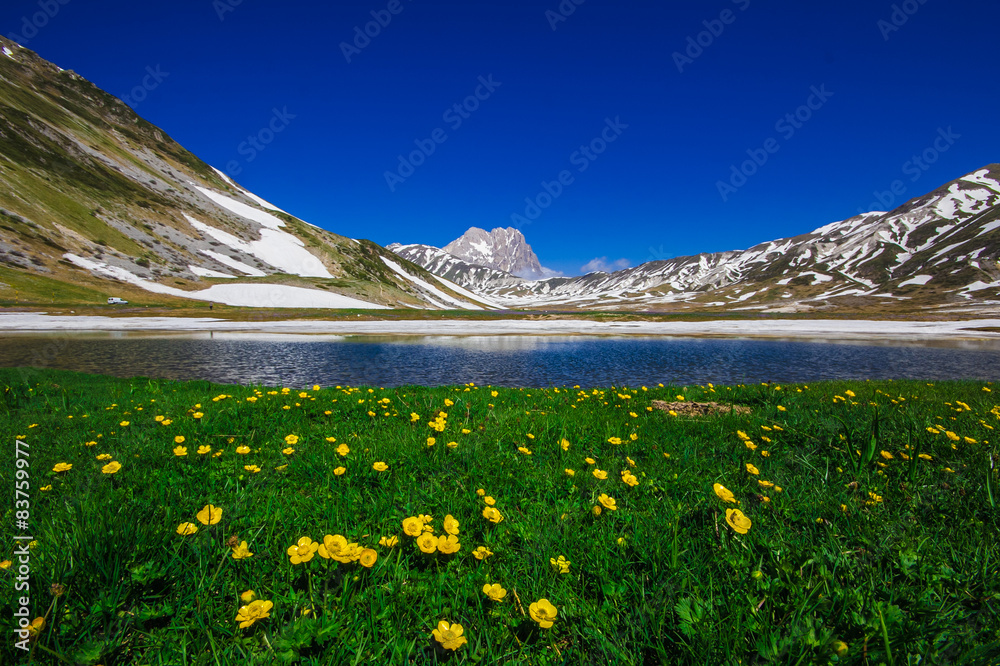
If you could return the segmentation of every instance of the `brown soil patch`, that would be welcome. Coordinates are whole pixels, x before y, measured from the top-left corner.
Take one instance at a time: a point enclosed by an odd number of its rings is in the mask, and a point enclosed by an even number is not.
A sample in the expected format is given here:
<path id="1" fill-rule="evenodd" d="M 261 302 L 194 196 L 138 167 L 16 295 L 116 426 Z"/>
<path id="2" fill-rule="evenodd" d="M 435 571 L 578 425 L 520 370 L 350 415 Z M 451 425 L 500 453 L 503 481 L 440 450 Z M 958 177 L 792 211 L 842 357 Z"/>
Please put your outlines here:
<path id="1" fill-rule="evenodd" d="M 725 405 L 714 402 L 672 402 L 668 403 L 663 401 L 654 400 L 651 405 L 657 409 L 664 411 L 673 411 L 680 415 L 682 414 L 700 416 L 721 413 L 727 413 L 734 411 L 738 414 L 749 414 L 751 411 L 749 407 L 738 405 Z"/>

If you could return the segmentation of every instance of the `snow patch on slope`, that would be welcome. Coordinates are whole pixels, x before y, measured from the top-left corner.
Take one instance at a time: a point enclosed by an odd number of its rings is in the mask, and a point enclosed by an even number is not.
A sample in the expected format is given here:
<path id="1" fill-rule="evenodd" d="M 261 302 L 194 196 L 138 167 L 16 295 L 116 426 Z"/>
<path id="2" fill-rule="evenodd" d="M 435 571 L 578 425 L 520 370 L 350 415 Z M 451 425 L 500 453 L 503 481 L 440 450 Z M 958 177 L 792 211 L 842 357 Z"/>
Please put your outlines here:
<path id="1" fill-rule="evenodd" d="M 288 308 L 319 308 L 386 309 L 388 307 L 345 296 L 307 288 L 268 284 L 237 284 L 215 285 L 205 290 L 186 291 L 147 280 L 122 268 L 90 260 L 68 253 L 62 256 L 79 267 L 134 285 L 151 292 L 171 295 L 183 298 L 221 303 L 234 306 Z"/>
<path id="2" fill-rule="evenodd" d="M 196 275 L 201 277 L 224 278 L 235 278 L 236 276 L 218 271 L 197 266 L 192 265 L 188 265 L 189 270 Z"/>
<path id="3" fill-rule="evenodd" d="M 929 275 L 919 275 L 914 277 L 899 284 L 898 286 L 901 287 L 907 286 L 911 284 L 921 285 L 922 286 L 927 284 L 931 280 L 933 276 Z"/>
<path id="4" fill-rule="evenodd" d="M 266 226 L 260 229 L 260 240 L 246 242 L 231 234 L 201 222 L 184 213 L 184 216 L 193 227 L 231 248 L 254 256 L 283 272 L 304 277 L 314 277 L 329 278 L 333 277 L 319 259 L 306 250 L 302 241 L 289 233 Z M 268 214 L 256 211 L 264 215 Z"/>
<path id="5" fill-rule="evenodd" d="M 229 178 L 225 173 L 214 167 L 211 168 L 226 182 L 241 193 L 265 208 L 288 214 L 287 212 L 270 203 L 258 196 L 241 187 Z"/>
<path id="6" fill-rule="evenodd" d="M 210 257 L 221 263 L 245 274 L 249 276 L 258 277 L 263 277 L 267 275 L 258 269 L 225 255 L 209 250 L 199 250 L 200 253 Z"/>
<path id="7" fill-rule="evenodd" d="M 400 266 L 394 262 L 384 257 L 379 258 L 393 271 L 411 283 L 415 284 L 433 294 L 446 302 L 454 305 L 461 309 L 482 310 L 483 308 L 470 303 L 461 301 L 451 296 L 418 277 L 411 275 Z M 436 303 L 441 309 L 449 309 L 447 306 Z"/>

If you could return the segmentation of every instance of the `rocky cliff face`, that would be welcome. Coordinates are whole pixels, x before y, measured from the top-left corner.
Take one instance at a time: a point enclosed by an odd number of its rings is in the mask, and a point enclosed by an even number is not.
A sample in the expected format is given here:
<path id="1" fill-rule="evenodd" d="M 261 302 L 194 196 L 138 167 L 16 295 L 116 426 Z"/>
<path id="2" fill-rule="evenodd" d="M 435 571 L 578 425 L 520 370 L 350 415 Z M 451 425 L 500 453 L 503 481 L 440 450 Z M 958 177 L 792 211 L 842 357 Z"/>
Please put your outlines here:
<path id="1" fill-rule="evenodd" d="M 513 228 L 496 228 L 489 232 L 473 226 L 464 235 L 445 246 L 444 251 L 469 263 L 490 268 L 531 280 L 543 278 L 546 274 L 537 257 L 521 232 Z"/>

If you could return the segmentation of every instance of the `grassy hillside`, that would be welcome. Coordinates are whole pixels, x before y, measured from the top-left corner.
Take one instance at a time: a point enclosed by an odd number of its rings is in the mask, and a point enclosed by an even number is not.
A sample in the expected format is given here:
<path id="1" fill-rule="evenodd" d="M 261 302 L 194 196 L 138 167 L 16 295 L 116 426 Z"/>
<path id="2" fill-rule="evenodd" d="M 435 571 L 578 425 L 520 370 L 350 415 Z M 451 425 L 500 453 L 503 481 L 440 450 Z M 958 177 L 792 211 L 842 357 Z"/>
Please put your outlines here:
<path id="1" fill-rule="evenodd" d="M 979 383 L 865 382 L 782 385 L 578 389 L 274 387 L 230 386 L 0 369 L 0 434 L 6 462 L 0 469 L 0 492 L 13 499 L 18 473 L 29 505 L 9 505 L 2 522 L 5 535 L 31 535 L 29 618 L 38 618 L 28 646 L 38 663 L 109 664 L 433 663 L 630 664 L 995 664 L 1000 658 L 1000 557 L 996 428 L 1000 428 L 997 388 Z M 20 600 L 13 590 L 18 561 L 11 538 L 3 551 L 0 626 L 11 637 Z M 687 411 L 699 401 L 746 408 L 696 417 Z M 6 664 L 25 656 L 7 640 L 0 649 Z"/>

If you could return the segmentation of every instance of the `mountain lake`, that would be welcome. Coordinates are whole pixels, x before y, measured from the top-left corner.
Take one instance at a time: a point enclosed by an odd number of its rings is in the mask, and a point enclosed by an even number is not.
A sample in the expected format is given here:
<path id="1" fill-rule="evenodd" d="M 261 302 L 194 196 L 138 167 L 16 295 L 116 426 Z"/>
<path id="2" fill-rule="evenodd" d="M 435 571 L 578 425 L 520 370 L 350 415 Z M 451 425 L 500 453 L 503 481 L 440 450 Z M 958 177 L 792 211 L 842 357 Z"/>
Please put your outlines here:
<path id="1" fill-rule="evenodd" d="M 513 336 L 351 336 L 205 332 L 176 334 L 138 332 L 90 333 L 0 334 L 0 367 L 28 366 L 53 368 L 124 377 L 143 376 L 181 380 L 200 379 L 214 382 L 296 387 L 315 385 L 378 386 L 474 384 L 516 387 L 579 386 L 584 387 L 753 383 L 770 381 L 783 383 L 841 379 L 963 379 L 996 380 L 1000 375 L 1000 340 L 922 341 L 918 343 L 877 340 L 866 341 L 669 337 Z"/>

